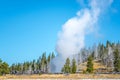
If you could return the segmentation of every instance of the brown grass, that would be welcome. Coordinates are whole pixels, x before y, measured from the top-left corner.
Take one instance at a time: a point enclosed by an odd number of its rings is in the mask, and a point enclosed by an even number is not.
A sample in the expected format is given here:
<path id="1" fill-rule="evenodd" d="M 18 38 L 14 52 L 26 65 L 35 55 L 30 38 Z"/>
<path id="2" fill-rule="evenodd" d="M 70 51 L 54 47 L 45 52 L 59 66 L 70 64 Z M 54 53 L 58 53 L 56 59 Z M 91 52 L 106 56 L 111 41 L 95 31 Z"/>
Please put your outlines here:
<path id="1" fill-rule="evenodd" d="M 67 75 L 61 74 L 43 74 L 41 75 L 12 75 L 0 76 L 0 80 L 3 79 L 120 79 L 120 74 L 72 74 L 65 76 Z"/>

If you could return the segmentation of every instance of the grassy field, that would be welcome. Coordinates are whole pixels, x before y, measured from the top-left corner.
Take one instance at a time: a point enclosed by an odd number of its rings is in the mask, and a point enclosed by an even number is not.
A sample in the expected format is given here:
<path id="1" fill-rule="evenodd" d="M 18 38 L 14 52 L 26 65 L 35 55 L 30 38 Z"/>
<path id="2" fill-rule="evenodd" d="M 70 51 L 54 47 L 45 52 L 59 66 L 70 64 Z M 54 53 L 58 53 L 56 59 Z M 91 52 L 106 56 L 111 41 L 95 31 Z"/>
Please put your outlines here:
<path id="1" fill-rule="evenodd" d="M 72 74 L 68 75 L 60 74 L 44 74 L 40 75 L 12 75 L 0 76 L 0 80 L 9 79 L 120 79 L 120 74 Z"/>

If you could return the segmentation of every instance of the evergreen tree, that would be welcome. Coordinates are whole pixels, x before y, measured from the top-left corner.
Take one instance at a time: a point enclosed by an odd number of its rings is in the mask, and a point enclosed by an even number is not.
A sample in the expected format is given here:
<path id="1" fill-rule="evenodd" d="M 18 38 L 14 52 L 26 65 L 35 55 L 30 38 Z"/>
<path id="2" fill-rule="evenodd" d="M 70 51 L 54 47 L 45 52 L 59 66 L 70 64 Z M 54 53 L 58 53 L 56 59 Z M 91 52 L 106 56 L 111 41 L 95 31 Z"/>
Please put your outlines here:
<path id="1" fill-rule="evenodd" d="M 110 45 L 111 47 L 111 44 L 108 40 L 106 43 L 106 44 L 107 49 Z"/>
<path id="2" fill-rule="evenodd" d="M 70 59 L 68 58 L 67 57 L 66 62 L 64 66 L 61 71 L 62 72 L 66 73 L 70 73 L 71 71 L 70 63 Z"/>
<path id="3" fill-rule="evenodd" d="M 76 73 L 77 67 L 75 59 L 73 57 L 72 62 L 71 70 L 72 68 L 71 73 Z"/>
<path id="4" fill-rule="evenodd" d="M 41 61 L 41 57 L 40 56 L 38 60 L 37 58 L 36 67 L 37 71 L 40 71 L 41 69 L 41 63 L 40 65 Z"/>
<path id="5" fill-rule="evenodd" d="M 9 65 L 5 62 L 3 62 L 2 65 L 2 74 L 8 74 L 9 72 Z"/>
<path id="6" fill-rule="evenodd" d="M 21 71 L 21 66 L 19 62 L 17 65 L 17 71 L 21 72 L 19 71 Z"/>
<path id="7" fill-rule="evenodd" d="M 50 62 L 51 58 L 51 54 L 49 54 L 47 60 L 48 64 Z"/>
<path id="8" fill-rule="evenodd" d="M 47 60 L 47 72 L 50 72 L 50 64 L 51 58 L 51 54 L 49 54 Z"/>
<path id="9" fill-rule="evenodd" d="M 2 72 L 1 74 L 2 70 L 2 60 L 0 58 L 0 75 L 2 75 Z"/>
<path id="10" fill-rule="evenodd" d="M 93 60 L 92 56 L 89 56 L 88 59 L 87 66 L 87 70 L 85 70 L 89 73 L 92 73 L 93 71 L 93 65 L 92 60 Z"/>
<path id="11" fill-rule="evenodd" d="M 45 51 L 42 55 L 41 62 L 41 70 L 44 72 L 46 72 L 47 66 L 47 61 L 46 57 L 46 53 Z"/>
<path id="12" fill-rule="evenodd" d="M 119 72 L 120 72 L 120 57 L 118 49 L 117 48 L 114 52 L 114 71 Z"/>
<path id="13" fill-rule="evenodd" d="M 51 59 L 55 58 L 55 56 L 54 52 L 52 52 Z"/>
<path id="14" fill-rule="evenodd" d="M 2 62 L 1 58 L 0 60 L 0 75 L 7 74 L 9 73 L 9 66 L 6 62 Z"/>
<path id="15" fill-rule="evenodd" d="M 32 71 L 35 71 L 36 69 L 36 63 L 35 65 L 36 61 L 34 60 L 33 59 L 32 66 Z"/>
<path id="16" fill-rule="evenodd" d="M 64 65 L 61 70 L 62 73 L 66 72 L 65 71 L 65 65 Z"/>

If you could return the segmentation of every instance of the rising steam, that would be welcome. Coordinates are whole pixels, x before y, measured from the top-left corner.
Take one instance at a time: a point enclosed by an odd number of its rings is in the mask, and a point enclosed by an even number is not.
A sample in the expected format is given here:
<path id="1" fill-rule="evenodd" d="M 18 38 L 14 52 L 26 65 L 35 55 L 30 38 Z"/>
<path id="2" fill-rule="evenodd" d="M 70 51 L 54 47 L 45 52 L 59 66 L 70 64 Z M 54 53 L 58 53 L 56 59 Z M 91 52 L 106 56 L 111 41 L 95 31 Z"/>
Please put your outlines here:
<path id="1" fill-rule="evenodd" d="M 74 55 L 79 53 L 81 48 L 83 48 L 85 45 L 85 37 L 86 35 L 91 33 L 92 31 L 93 33 L 96 28 L 97 23 L 99 19 L 100 14 L 104 11 L 102 10 L 106 11 L 105 10 L 112 2 L 112 0 L 89 0 L 88 5 L 84 8 L 80 10 L 76 13 L 76 16 L 70 19 L 66 22 L 65 23 L 62 27 L 62 31 L 60 31 L 58 35 L 58 39 L 56 47 L 56 51 L 58 52 L 58 56 L 53 60 L 51 70 L 53 72 L 60 72 L 63 65 L 64 65 L 66 57 L 70 57 Z"/>

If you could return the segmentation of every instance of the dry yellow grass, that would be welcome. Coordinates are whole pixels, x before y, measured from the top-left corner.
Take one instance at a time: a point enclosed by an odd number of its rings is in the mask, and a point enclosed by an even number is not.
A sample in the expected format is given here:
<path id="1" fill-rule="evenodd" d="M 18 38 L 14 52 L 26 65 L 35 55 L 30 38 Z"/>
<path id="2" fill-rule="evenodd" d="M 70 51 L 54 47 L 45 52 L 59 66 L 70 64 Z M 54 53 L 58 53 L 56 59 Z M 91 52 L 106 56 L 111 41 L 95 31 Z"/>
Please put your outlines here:
<path id="1" fill-rule="evenodd" d="M 94 70 L 96 70 L 100 68 L 106 69 L 106 67 L 102 64 L 98 61 L 100 60 L 94 60 L 93 63 L 94 65 L 93 66 Z M 85 63 L 81 63 L 78 67 L 81 71 L 85 71 L 87 68 L 87 62 L 83 62 Z"/>
<path id="2" fill-rule="evenodd" d="M 15 75 L 12 75 L 0 76 L 0 80 L 3 79 L 120 79 L 120 74 L 72 74 L 65 76 L 67 75 L 61 74 L 44 74 L 40 75 L 17 75 L 19 76 Z"/>
<path id="3" fill-rule="evenodd" d="M 103 68 L 107 68 L 97 60 L 95 60 L 93 61 L 94 67 L 93 65 L 94 69 Z"/>

